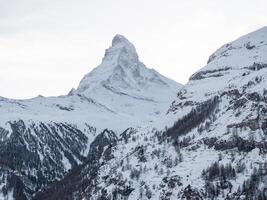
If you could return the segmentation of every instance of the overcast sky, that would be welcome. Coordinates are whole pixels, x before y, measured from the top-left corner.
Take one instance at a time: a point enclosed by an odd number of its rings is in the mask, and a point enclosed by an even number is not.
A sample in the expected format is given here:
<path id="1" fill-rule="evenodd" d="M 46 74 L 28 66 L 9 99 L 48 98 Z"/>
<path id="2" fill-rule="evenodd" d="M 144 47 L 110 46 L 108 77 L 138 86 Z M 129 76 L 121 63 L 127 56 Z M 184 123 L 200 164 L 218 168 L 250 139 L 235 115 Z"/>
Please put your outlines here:
<path id="1" fill-rule="evenodd" d="M 147 67 L 155 69 L 164 75 L 184 84 L 186 83 L 190 75 L 205 65 L 209 55 L 221 46 L 247 33 L 267 25 L 267 0 L 153 0 L 0 0 L 0 96 L 12 98 L 30 98 L 40 94 L 46 96 L 66 94 L 72 87 L 76 88 L 82 77 L 101 62 L 105 49 L 109 47 L 113 36 L 118 33 L 128 38 L 136 47 L 140 58 Z"/>

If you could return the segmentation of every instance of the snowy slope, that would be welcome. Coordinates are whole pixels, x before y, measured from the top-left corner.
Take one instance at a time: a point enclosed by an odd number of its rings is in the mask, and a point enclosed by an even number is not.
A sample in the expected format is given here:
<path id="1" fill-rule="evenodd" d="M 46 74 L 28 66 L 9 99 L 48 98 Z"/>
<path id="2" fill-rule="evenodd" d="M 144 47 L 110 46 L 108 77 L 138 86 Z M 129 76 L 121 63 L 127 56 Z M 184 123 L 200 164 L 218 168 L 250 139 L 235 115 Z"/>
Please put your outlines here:
<path id="1" fill-rule="evenodd" d="M 191 76 L 190 80 L 184 89 L 188 94 L 187 97 L 191 96 L 199 101 L 199 99 L 206 99 L 205 95 L 208 96 L 220 91 L 226 91 L 230 88 L 236 88 L 240 89 L 242 87 L 247 83 L 258 75 L 262 75 L 263 77 L 266 72 L 267 54 L 267 29 L 265 26 L 264 28 L 244 36 L 234 41 L 223 46 L 210 56 L 208 63 L 206 66 Z M 256 88 L 251 89 L 256 92 L 262 92 L 260 86 L 264 86 L 264 78 L 263 82 L 256 87 Z M 189 90 L 187 91 L 187 87 Z"/>

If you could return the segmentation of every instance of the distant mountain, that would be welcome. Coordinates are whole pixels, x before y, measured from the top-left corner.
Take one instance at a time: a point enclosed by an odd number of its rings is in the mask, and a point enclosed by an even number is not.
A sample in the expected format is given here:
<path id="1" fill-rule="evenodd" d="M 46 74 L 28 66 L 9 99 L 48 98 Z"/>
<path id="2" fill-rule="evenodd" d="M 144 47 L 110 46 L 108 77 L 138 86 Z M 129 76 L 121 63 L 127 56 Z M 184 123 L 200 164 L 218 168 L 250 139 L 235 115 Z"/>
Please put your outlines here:
<path id="1" fill-rule="evenodd" d="M 267 96 L 267 28 L 264 27 L 223 46 L 211 55 L 206 66 L 191 76 L 189 82 L 181 88 L 168 110 L 166 115 L 161 116 L 148 126 L 142 126 L 135 128 L 130 128 L 118 135 L 108 129 L 97 136 L 90 146 L 90 150 L 83 164 L 73 168 L 62 180 L 55 182 L 43 191 L 37 193 L 34 199 L 38 200 L 71 199 L 109 200 L 114 199 L 126 199 L 130 200 L 143 199 L 170 199 L 199 200 L 203 199 L 248 200 L 262 200 L 267 199 L 266 193 L 267 183 Z"/>
<path id="2" fill-rule="evenodd" d="M 115 139 L 124 131 L 129 128 L 136 128 L 140 126 L 149 126 L 156 119 L 165 114 L 171 101 L 182 85 L 161 75 L 153 69 L 149 69 L 139 61 L 135 48 L 126 38 L 117 34 L 112 41 L 112 46 L 106 52 L 101 64 L 91 72 L 84 77 L 77 89 L 72 89 L 68 95 L 53 97 L 45 97 L 39 96 L 35 98 L 26 100 L 14 100 L 0 97 L 0 199 L 11 199 L 12 195 L 16 199 L 31 199 L 37 191 L 47 186 L 52 182 L 62 179 L 67 171 L 85 162 L 91 150 L 90 144 L 102 134 L 112 132 Z"/>

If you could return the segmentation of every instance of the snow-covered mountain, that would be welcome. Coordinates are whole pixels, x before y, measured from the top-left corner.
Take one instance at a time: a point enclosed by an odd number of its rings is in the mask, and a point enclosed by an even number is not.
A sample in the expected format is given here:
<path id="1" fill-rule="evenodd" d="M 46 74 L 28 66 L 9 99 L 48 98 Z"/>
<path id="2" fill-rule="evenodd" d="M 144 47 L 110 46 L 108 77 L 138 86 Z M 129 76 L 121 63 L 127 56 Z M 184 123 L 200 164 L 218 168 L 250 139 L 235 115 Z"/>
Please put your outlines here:
<path id="1" fill-rule="evenodd" d="M 118 134 L 130 127 L 146 126 L 165 113 L 171 101 L 175 96 L 181 85 L 161 75 L 153 69 L 149 69 L 139 61 L 135 48 L 126 38 L 117 34 L 112 41 L 112 46 L 106 52 L 101 64 L 83 78 L 78 88 L 73 90 L 67 95 L 55 97 L 45 97 L 39 96 L 35 98 L 26 100 L 15 100 L 0 97 L 0 199 L 13 195 L 15 199 L 31 199 L 35 192 L 52 182 L 61 179 L 68 170 L 84 162 L 88 154 L 91 143 L 97 135 L 108 129 Z"/>
<path id="2" fill-rule="evenodd" d="M 140 62 L 135 48 L 123 35 L 116 35 L 112 41 L 112 46 L 106 50 L 102 63 L 83 78 L 78 87 L 77 90 L 71 92 L 71 94 L 82 94 L 86 96 L 91 97 L 105 105 L 115 112 L 140 118 L 147 118 L 150 122 L 154 116 L 160 114 L 165 114 L 168 104 L 181 86 L 180 84 L 161 75 L 153 69 L 149 69 L 141 62 Z"/>
<path id="3" fill-rule="evenodd" d="M 36 144 L 47 135 L 53 139 L 41 143 L 48 144 L 55 140 L 52 144 L 55 149 L 67 149 L 66 155 L 76 162 L 69 165 L 71 169 L 68 173 L 45 174 L 49 177 L 56 177 L 57 181 L 37 185 L 32 193 L 28 192 L 26 186 L 30 181 L 34 170 L 38 171 L 33 162 L 29 162 L 30 170 L 24 170 L 21 160 L 16 160 L 18 167 L 13 171 L 7 160 L 2 171 L 4 187 L 4 194 L 9 195 L 13 193 L 38 200 L 75 199 L 105 200 L 120 199 L 134 200 L 139 199 L 157 199 L 166 200 L 179 199 L 194 200 L 209 199 L 260 200 L 267 199 L 266 193 L 267 183 L 267 108 L 267 26 L 223 46 L 210 56 L 207 65 L 191 76 L 189 82 L 184 86 L 180 87 L 152 70 L 148 70 L 139 60 L 134 47 L 123 37 L 119 35 L 115 37 L 100 66 L 84 77 L 76 91 L 72 90 L 68 96 L 56 98 L 73 99 L 89 98 L 103 109 L 103 116 L 96 110 L 96 118 L 91 121 L 96 123 L 102 117 L 111 116 L 110 120 L 111 126 L 106 122 L 97 126 L 78 125 L 86 118 L 80 117 L 67 124 L 63 123 L 56 123 L 52 126 L 40 124 L 40 129 L 35 129 Z M 28 136 L 16 142 L 20 148 L 11 148 L 13 140 L 9 142 L 8 151 L 17 158 L 17 149 L 21 151 L 24 141 L 31 141 Z M 27 129 L 8 123 L 17 137 L 21 132 L 28 133 Z M 73 106 L 72 114 L 64 115 L 61 119 L 70 119 L 74 116 L 76 106 Z M 11 137 L 7 127 L 0 132 L 5 137 Z M 81 148 L 68 148 L 72 143 Z M 26 161 L 32 151 L 24 155 Z M 79 112 L 88 112 L 82 106 Z M 171 95 L 164 96 L 167 89 Z M 8 109 L 10 106 L 2 106 L 1 109 Z M 177 95 L 171 96 L 175 91 L 177 87 Z M 38 180 L 52 180 L 46 177 Z M 63 104 L 63 109 L 71 107 Z M 93 116 L 89 112 L 83 116 Z M 52 164 L 49 170 L 56 169 Z M 16 187 L 7 187 L 15 183 Z M 4 102 L 11 101 L 3 98 Z M 95 136 L 88 139 L 90 134 Z M 49 171 L 45 165 L 45 172 Z M 171 102 L 166 106 L 171 98 Z"/>
<path id="4" fill-rule="evenodd" d="M 35 120 L 43 122 L 47 122 L 54 121 L 59 122 L 78 123 L 82 124 L 86 122 L 93 126 L 99 127 L 103 129 L 108 128 L 116 128 L 123 130 L 130 126 L 134 126 L 151 121 L 158 115 L 165 114 L 170 102 L 176 95 L 177 91 L 181 88 L 180 84 L 161 75 L 153 69 L 148 69 L 144 64 L 140 62 L 134 46 L 124 37 L 120 35 L 116 35 L 112 41 L 112 46 L 106 52 L 101 64 L 83 78 L 76 90 L 72 89 L 68 95 L 56 97 L 45 97 L 39 96 L 35 98 L 27 100 L 16 100 L 0 98 L 0 112 L 4 114 L 0 116 L 0 123 L 5 123 L 6 121 L 22 119 L 25 120 Z"/>
<path id="5" fill-rule="evenodd" d="M 266 87 L 267 73 L 267 26 L 223 46 L 211 55 L 206 66 L 191 76 L 189 82 L 183 86 L 169 108 L 166 115 L 156 120 L 147 127 L 129 128 L 119 135 L 107 130 L 97 136 L 91 145 L 86 161 L 78 167 L 72 169 L 70 173 L 60 181 L 55 183 L 44 191 L 36 194 L 35 199 L 57 199 L 61 197 L 68 199 L 127 199 L 131 200 L 142 199 L 228 199 L 261 200 L 266 199 L 267 177 L 267 135 L 267 91 Z"/>

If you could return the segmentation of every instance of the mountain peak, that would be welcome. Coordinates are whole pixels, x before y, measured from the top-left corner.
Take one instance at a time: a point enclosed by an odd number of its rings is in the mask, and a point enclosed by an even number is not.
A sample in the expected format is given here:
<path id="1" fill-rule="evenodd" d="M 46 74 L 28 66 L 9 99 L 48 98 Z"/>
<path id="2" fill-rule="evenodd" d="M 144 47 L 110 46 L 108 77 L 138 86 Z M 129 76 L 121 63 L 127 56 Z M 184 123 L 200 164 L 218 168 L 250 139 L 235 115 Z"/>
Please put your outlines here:
<path id="1" fill-rule="evenodd" d="M 147 90 L 152 91 L 151 87 L 152 88 L 156 88 L 160 87 L 165 88 L 175 88 L 181 86 L 175 82 L 164 77 L 155 71 L 148 68 L 139 60 L 138 55 L 134 46 L 126 37 L 118 34 L 114 36 L 112 41 L 112 45 L 107 49 L 100 65 L 94 69 L 83 78 L 80 83 L 76 91 L 76 92 L 81 93 L 88 95 L 92 93 L 96 93 L 96 90 L 100 91 L 102 89 L 107 90 L 107 89 L 115 93 L 126 94 L 129 96 L 139 97 L 142 96 L 142 98 L 147 95 Z"/>
<path id="2" fill-rule="evenodd" d="M 131 60 L 135 62 L 138 62 L 138 54 L 137 54 L 135 46 L 125 37 L 122 35 L 118 34 L 114 36 L 114 37 L 112 40 L 112 45 L 106 50 L 105 55 L 102 61 L 105 62 L 106 60 L 109 64 L 110 66 L 111 61 L 114 63 L 119 63 L 120 61 Z"/>
<path id="3" fill-rule="evenodd" d="M 128 44 L 132 45 L 126 37 L 122 35 L 118 34 L 117 34 L 113 37 L 112 42 L 112 46 L 123 45 L 130 45 Z"/>

